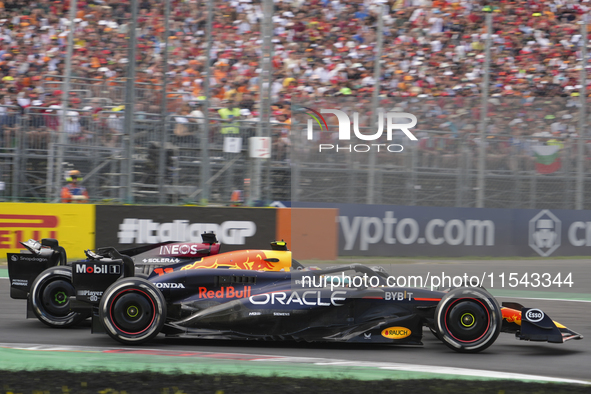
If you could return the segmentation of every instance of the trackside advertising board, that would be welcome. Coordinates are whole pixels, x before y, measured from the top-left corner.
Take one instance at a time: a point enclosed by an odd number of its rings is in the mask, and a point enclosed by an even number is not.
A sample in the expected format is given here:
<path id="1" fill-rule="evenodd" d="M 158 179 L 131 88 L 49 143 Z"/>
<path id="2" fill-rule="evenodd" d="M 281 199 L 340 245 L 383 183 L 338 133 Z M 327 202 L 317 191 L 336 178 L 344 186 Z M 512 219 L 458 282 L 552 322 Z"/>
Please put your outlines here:
<path id="1" fill-rule="evenodd" d="M 121 249 L 167 241 L 190 242 L 201 242 L 201 233 L 214 231 L 222 245 L 222 251 L 228 251 L 249 248 L 265 249 L 270 247 L 270 242 L 275 241 L 276 229 L 276 209 L 261 208 L 168 207 L 164 206 L 106 206 L 98 205 L 96 209 L 96 234 L 96 247 L 111 246 Z"/>
<path id="2" fill-rule="evenodd" d="M 339 238 L 339 256 L 437 256 L 448 257 L 471 256 L 580 256 L 591 255 L 591 211 L 558 210 L 505 209 L 453 208 L 382 205 L 294 203 L 291 207 L 327 207 L 338 208 Z"/>
<path id="3" fill-rule="evenodd" d="M 39 240 L 43 238 L 55 238 L 67 250 L 68 258 L 79 258 L 84 256 L 84 249 L 93 249 L 95 244 L 95 206 L 83 204 L 47 204 L 25 203 L 0 203 L 0 253 L 5 257 L 5 253 L 16 253 L 25 248 L 18 242 L 32 239 Z"/>

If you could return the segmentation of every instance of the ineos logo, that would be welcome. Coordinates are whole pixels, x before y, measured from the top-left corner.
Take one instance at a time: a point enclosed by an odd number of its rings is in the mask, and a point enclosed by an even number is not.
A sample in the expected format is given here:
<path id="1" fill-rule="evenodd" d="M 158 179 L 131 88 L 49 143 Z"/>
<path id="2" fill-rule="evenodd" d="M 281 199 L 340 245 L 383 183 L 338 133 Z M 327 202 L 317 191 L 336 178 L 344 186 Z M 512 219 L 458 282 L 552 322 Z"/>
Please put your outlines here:
<path id="1" fill-rule="evenodd" d="M 528 321 L 533 322 L 537 322 L 541 321 L 544 317 L 544 313 L 541 310 L 537 309 L 531 309 L 526 312 L 526 317 Z"/>

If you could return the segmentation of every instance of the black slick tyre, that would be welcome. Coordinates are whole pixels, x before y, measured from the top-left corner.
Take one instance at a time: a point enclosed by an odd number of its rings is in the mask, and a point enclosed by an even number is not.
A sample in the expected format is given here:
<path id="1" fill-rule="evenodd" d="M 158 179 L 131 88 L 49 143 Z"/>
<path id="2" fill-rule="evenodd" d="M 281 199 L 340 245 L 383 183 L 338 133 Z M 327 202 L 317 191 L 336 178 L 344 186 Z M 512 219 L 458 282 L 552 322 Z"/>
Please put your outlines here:
<path id="1" fill-rule="evenodd" d="M 500 332 L 502 323 L 502 314 L 497 301 L 490 293 L 480 288 L 465 287 L 454 289 L 447 293 L 439 303 L 435 312 L 435 323 L 437 332 L 442 342 L 455 351 L 463 353 L 477 353 L 489 347 L 497 338 Z"/>
<path id="2" fill-rule="evenodd" d="M 73 326 L 85 319 L 90 315 L 79 312 L 74 312 L 70 310 L 70 297 L 75 295 L 75 289 L 72 283 L 72 270 L 70 266 L 57 266 L 49 268 L 38 275 L 31 286 L 29 298 L 33 312 L 38 319 L 43 323 L 54 328 L 64 328 Z"/>
<path id="3" fill-rule="evenodd" d="M 107 334 L 121 343 L 128 345 L 137 345 L 142 344 L 154 338 L 162 329 L 164 325 L 167 311 L 164 297 L 159 289 L 146 279 L 133 277 L 120 279 L 111 285 L 103 294 L 99 307 L 99 318 Z"/>

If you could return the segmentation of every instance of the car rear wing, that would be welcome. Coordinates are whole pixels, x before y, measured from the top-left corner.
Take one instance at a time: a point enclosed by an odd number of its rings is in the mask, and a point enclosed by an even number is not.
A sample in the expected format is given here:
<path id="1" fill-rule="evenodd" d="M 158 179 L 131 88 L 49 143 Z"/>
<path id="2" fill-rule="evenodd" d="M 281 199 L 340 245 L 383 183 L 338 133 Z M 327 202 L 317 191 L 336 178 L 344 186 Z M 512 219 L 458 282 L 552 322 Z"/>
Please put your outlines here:
<path id="1" fill-rule="evenodd" d="M 65 265 L 67 261 L 67 257 L 65 249 L 59 245 L 58 241 L 54 239 L 48 238 L 43 239 L 39 242 L 33 239 L 20 243 L 27 249 L 17 253 L 8 253 L 7 256 L 10 285 L 10 296 L 14 299 L 27 299 L 32 283 L 39 274 L 48 268 L 58 265 Z"/>

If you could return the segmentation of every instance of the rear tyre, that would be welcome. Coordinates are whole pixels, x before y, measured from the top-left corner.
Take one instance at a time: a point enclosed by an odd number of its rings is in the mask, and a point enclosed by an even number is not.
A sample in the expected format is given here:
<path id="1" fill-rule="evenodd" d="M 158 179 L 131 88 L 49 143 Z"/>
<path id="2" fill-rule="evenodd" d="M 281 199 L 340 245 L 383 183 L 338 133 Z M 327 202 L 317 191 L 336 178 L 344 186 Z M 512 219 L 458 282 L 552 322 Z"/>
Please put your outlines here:
<path id="1" fill-rule="evenodd" d="M 436 329 L 442 342 L 455 351 L 465 353 L 474 353 L 482 351 L 492 345 L 500 333 L 502 321 L 502 315 L 499 305 L 492 295 L 483 289 L 470 287 L 453 289 L 443 297 L 437 307 L 435 314 Z"/>
<path id="2" fill-rule="evenodd" d="M 41 273 L 33 282 L 29 295 L 29 299 L 35 316 L 43 323 L 54 328 L 64 328 L 73 326 L 77 324 L 88 317 L 91 313 L 74 312 L 70 310 L 70 297 L 75 295 L 75 289 L 72 283 L 72 268 L 69 266 L 58 266 L 51 267 Z"/>
<path id="3" fill-rule="evenodd" d="M 144 278 L 124 278 L 112 284 L 103 294 L 99 307 L 99 318 L 107 334 L 117 341 L 127 345 L 136 345 L 144 343 L 154 338 L 163 328 L 167 313 L 165 300 L 160 290 Z"/>

